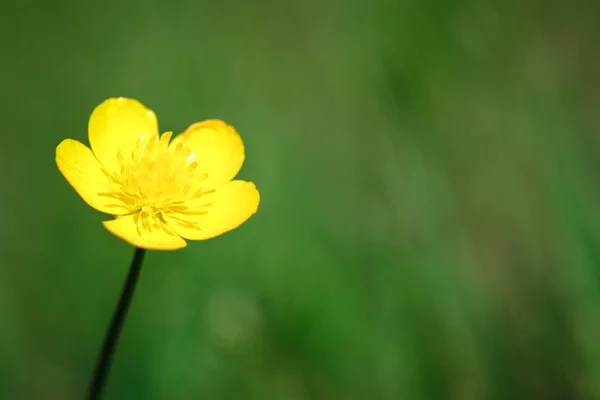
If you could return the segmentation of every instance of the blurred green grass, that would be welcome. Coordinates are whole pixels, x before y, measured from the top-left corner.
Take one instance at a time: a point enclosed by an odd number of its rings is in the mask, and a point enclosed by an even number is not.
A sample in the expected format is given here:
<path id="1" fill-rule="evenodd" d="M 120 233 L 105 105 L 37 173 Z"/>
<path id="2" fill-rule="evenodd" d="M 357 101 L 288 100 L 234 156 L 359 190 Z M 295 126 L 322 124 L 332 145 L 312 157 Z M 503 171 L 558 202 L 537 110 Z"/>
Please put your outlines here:
<path id="1" fill-rule="evenodd" d="M 262 199 L 259 213 L 239 229 L 211 241 L 194 243 L 181 252 L 150 252 L 118 350 L 106 397 L 112 399 L 561 399 L 600 399 L 600 250 L 598 98 L 598 7 L 594 2 L 488 1 L 303 1 L 288 4 L 265 0 L 249 2 L 123 2 L 81 3 L 65 0 L 49 3 L 33 0 L 5 4 L 0 14 L 3 144 L 0 148 L 0 172 L 3 183 L 0 207 L 0 399 L 80 399 L 84 393 L 101 340 L 126 272 L 132 249 L 101 228 L 102 215 L 86 207 L 55 168 L 54 148 L 65 136 L 87 142 L 86 123 L 92 108 L 109 96 L 137 97 L 157 113 L 162 130 L 182 131 L 192 122 L 209 118 L 224 118 L 242 133 L 248 156 L 240 177 L 257 183 Z"/>

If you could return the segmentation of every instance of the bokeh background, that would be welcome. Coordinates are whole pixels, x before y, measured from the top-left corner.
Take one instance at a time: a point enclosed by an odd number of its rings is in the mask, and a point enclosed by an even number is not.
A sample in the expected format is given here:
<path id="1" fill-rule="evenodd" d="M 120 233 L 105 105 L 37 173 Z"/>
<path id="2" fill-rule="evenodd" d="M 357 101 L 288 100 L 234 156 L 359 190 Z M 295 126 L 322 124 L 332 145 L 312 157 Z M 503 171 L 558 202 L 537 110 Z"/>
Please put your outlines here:
<path id="1" fill-rule="evenodd" d="M 193 122 L 209 118 L 224 118 L 242 133 L 248 156 L 239 178 L 255 181 L 263 196 L 259 213 L 239 229 L 207 242 L 195 242 L 179 252 L 149 252 L 109 379 L 105 399 L 306 400 L 367 400 L 600 399 L 600 76 L 598 2 L 582 0 L 391 0 L 209 1 L 106 0 L 101 2 L 8 0 L 0 7 L 0 112 L 2 131 L 0 158 L 0 400 L 83 399 L 97 353 L 127 271 L 133 249 L 103 229 L 104 216 L 85 205 L 55 168 L 55 147 L 65 136 L 87 142 L 87 120 L 93 108 L 108 96 L 136 97 L 157 112 L 162 130 L 182 131 Z"/>

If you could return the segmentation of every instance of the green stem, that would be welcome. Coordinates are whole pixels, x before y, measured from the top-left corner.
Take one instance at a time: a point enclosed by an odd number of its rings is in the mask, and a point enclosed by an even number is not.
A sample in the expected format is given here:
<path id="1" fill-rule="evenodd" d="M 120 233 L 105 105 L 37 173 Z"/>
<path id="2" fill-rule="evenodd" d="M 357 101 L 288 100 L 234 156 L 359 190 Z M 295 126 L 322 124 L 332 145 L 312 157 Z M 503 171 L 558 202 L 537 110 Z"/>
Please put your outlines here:
<path id="1" fill-rule="evenodd" d="M 146 249 L 136 248 L 126 281 L 123 288 L 117 307 L 114 313 L 108 330 L 105 337 L 102 349 L 97 362 L 92 381 L 89 388 L 88 397 L 89 400 L 96 400 L 100 399 L 105 386 L 114 353 L 123 325 L 126 316 L 130 306 L 139 276 L 146 251 Z"/>

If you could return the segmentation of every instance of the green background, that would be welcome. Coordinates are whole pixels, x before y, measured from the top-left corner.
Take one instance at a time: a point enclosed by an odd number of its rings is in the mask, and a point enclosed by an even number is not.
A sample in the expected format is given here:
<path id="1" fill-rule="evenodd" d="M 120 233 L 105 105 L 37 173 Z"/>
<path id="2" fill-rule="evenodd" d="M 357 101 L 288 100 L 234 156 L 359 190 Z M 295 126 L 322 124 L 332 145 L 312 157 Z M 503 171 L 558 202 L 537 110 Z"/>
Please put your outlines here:
<path id="1" fill-rule="evenodd" d="M 181 252 L 149 252 L 119 346 L 105 399 L 412 400 L 600 399 L 600 31 L 598 2 L 538 0 L 416 0 L 188 1 L 8 1 L 0 7 L 0 112 L 2 128 L 0 160 L 0 399 L 83 399 L 98 350 L 134 249 L 106 231 L 99 222 L 108 217 L 92 210 L 73 191 L 54 165 L 55 146 L 67 136 L 87 143 L 87 120 L 93 108 L 108 96 L 136 97 L 157 113 L 162 130 L 179 132 L 195 121 L 220 117 L 238 128 L 246 144 L 247 158 L 239 178 L 254 181 L 261 192 L 260 211 L 239 229 L 207 242 L 193 242 Z"/>

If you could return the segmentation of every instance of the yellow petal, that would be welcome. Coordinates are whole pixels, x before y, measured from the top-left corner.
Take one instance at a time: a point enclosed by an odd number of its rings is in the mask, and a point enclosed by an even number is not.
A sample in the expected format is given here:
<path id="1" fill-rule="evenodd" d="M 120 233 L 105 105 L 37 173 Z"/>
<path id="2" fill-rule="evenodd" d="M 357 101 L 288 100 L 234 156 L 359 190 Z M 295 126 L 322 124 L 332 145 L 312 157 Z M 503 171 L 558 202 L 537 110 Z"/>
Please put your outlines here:
<path id="1" fill-rule="evenodd" d="M 156 115 L 137 100 L 124 98 L 110 98 L 95 108 L 90 117 L 88 128 L 89 142 L 96 157 L 106 169 L 112 172 L 120 170 L 117 153 L 121 152 L 121 159 L 128 160 L 132 158 L 132 152 L 138 145 L 143 146 L 158 136 L 158 124 Z"/>
<path id="2" fill-rule="evenodd" d="M 197 201 L 186 203 L 192 214 L 186 213 L 169 213 L 165 218 L 169 227 L 184 238 L 192 240 L 205 240 L 219 235 L 234 229 L 246 221 L 257 211 L 260 199 L 260 195 L 254 184 L 250 182 L 240 181 L 233 181 L 217 189 L 213 193 L 204 195 Z"/>
<path id="3" fill-rule="evenodd" d="M 124 206 L 122 202 L 104 195 L 111 193 L 113 189 L 107 177 L 102 171 L 102 167 L 89 148 L 83 144 L 73 139 L 65 139 L 56 147 L 56 161 L 58 168 L 70 184 L 86 203 L 99 211 L 115 215 L 121 215 L 129 212 Z"/>
<path id="4" fill-rule="evenodd" d="M 132 214 L 108 221 L 103 221 L 103 224 L 111 233 L 137 247 L 146 249 L 157 250 L 173 250 L 180 249 L 188 245 L 180 236 L 176 234 L 164 224 L 157 228 L 146 229 L 136 215 Z"/>
<path id="5" fill-rule="evenodd" d="M 172 141 L 171 148 L 175 148 L 180 141 L 192 150 L 193 156 L 192 160 L 198 163 L 197 172 L 207 173 L 208 177 L 203 183 L 203 188 L 214 188 L 225 184 L 233 179 L 239 171 L 243 163 L 245 155 L 244 146 L 240 136 L 233 127 L 220 120 L 208 120 L 191 125 L 184 133 L 179 135 Z"/>

